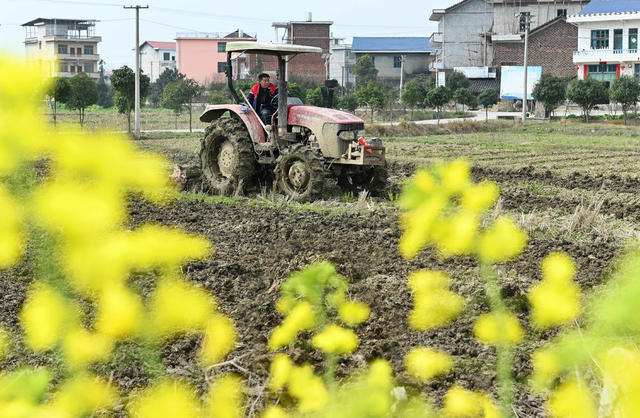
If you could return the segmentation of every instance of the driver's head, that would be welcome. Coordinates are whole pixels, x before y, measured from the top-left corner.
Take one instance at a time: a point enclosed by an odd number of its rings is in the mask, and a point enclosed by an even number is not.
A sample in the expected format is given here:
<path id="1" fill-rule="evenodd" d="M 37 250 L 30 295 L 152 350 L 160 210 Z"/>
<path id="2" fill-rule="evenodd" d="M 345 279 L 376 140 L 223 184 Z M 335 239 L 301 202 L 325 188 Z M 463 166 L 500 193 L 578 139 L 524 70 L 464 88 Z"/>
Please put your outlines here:
<path id="1" fill-rule="evenodd" d="M 269 75 L 265 73 L 261 73 L 258 77 L 259 78 L 259 82 L 261 87 L 264 88 L 268 87 L 270 83 L 270 77 Z"/>

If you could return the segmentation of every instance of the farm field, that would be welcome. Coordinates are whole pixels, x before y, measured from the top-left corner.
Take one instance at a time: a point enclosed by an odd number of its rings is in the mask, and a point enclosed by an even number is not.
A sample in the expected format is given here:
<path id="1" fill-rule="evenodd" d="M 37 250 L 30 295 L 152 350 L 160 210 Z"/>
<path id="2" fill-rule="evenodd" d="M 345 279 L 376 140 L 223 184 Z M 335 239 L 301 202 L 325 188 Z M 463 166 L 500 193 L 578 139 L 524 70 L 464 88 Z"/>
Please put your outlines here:
<path id="1" fill-rule="evenodd" d="M 149 222 L 175 226 L 208 238 L 215 246 L 215 255 L 209 260 L 190 263 L 183 268 L 187 278 L 206 287 L 216 295 L 220 310 L 231 317 L 238 328 L 239 344 L 222 365 L 203 371 L 195 360 L 200 338 L 188 335 L 174 340 L 163 349 L 162 361 L 171 376 L 186 378 L 203 391 L 214 376 L 229 371 L 243 376 L 249 389 L 246 415 L 254 416 L 275 399 L 264 389 L 271 359 L 267 346 L 268 335 L 282 320 L 275 307 L 281 284 L 291 273 L 317 261 L 328 260 L 351 282 L 350 296 L 371 306 L 370 320 L 356 330 L 361 346 L 337 366 L 339 376 L 380 357 L 390 360 L 399 384 L 411 393 L 422 391 L 438 406 L 447 388 L 455 382 L 471 389 L 495 393 L 495 350 L 473 339 L 471 330 L 475 317 L 489 310 L 476 262 L 463 256 L 444 261 L 428 249 L 409 262 L 396 251 L 400 232 L 396 199 L 404 183 L 417 168 L 439 159 L 470 158 L 474 180 L 492 178 L 501 188 L 501 197 L 492 214 L 508 213 L 530 234 L 530 241 L 522 257 L 498 267 L 499 277 L 508 306 L 517 313 L 526 331 L 525 342 L 516 348 L 514 373 L 518 387 L 514 411 L 519 417 L 545 416 L 542 398 L 527 390 L 531 352 L 553 336 L 553 332 L 536 332 L 528 323 L 527 289 L 540 279 L 539 262 L 551 251 L 562 250 L 574 257 L 578 268 L 577 282 L 586 290 L 599 286 L 614 266 L 616 256 L 640 234 L 640 149 L 640 129 L 614 126 L 551 124 L 518 125 L 491 132 L 383 138 L 389 151 L 391 190 L 386 198 L 364 198 L 343 194 L 333 185 L 323 200 L 308 204 L 288 203 L 282 198 L 258 192 L 245 197 L 226 198 L 189 194 L 166 206 L 158 206 L 133 198 L 128 206 L 132 227 Z M 416 269 L 443 269 L 452 276 L 452 288 L 464 297 L 468 308 L 454 323 L 432 331 L 419 332 L 408 329 L 407 316 L 413 304 L 407 285 L 407 274 Z M 454 371 L 425 385 L 416 384 L 404 370 L 402 361 L 409 348 L 426 345 L 453 354 L 456 364 Z M 115 381 L 125 392 L 146 385 L 155 372 L 145 363 L 141 352 L 133 343 L 124 350 L 125 355 L 95 368 L 97 373 Z M 11 329 L 18 330 L 18 312 L 34 273 L 22 265 L 0 273 L 0 321 Z M 181 134 L 151 133 L 138 143 L 145 149 L 163 154 L 174 164 L 197 164 L 200 134 Z M 20 363 L 57 367 L 55 355 L 34 355 L 20 350 L 4 368 Z M 323 356 L 307 347 L 296 346 L 288 353 L 295 362 L 319 365 Z M 154 287 L 153 274 L 136 274 L 132 282 L 147 295 Z"/>

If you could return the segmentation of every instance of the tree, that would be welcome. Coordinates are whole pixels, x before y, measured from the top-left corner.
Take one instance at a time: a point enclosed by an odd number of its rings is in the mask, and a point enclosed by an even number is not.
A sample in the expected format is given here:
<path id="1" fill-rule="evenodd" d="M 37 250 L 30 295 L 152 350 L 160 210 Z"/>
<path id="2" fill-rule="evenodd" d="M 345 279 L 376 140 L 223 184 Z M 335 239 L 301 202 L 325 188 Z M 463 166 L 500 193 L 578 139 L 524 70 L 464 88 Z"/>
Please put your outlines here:
<path id="1" fill-rule="evenodd" d="M 609 91 L 604 83 L 589 77 L 584 80 L 573 80 L 569 85 L 566 94 L 567 99 L 579 105 L 582 109 L 585 116 L 585 121 L 589 123 L 589 115 L 591 110 L 598 104 L 604 104 L 609 102 Z"/>
<path id="2" fill-rule="evenodd" d="M 296 97 L 300 99 L 304 102 L 306 98 L 306 94 L 305 93 L 301 86 L 297 83 L 295 82 L 291 82 L 293 83 L 288 83 L 288 93 L 289 97 Z"/>
<path id="3" fill-rule="evenodd" d="M 415 107 L 422 107 L 426 98 L 427 91 L 423 83 L 421 83 L 417 78 L 407 82 L 404 87 L 401 94 L 401 102 L 411 109 L 411 119 L 413 119 L 413 115 Z"/>
<path id="4" fill-rule="evenodd" d="M 177 115 L 180 114 L 185 107 L 189 113 L 189 128 L 192 133 L 192 109 L 193 99 L 203 92 L 203 87 L 199 85 L 197 81 L 192 79 L 184 79 L 178 80 L 167 85 L 164 90 L 162 106 L 173 110 L 176 115 L 176 129 L 177 127 Z"/>
<path id="5" fill-rule="evenodd" d="M 470 82 L 463 73 L 456 71 L 452 71 L 454 72 L 447 73 L 445 77 L 445 84 L 448 89 L 452 92 L 456 91 L 460 88 L 468 89 L 470 86 Z"/>
<path id="6" fill-rule="evenodd" d="M 375 82 L 377 77 L 378 71 L 375 67 L 372 57 L 369 55 L 364 55 L 357 60 L 354 69 L 354 73 L 356 76 L 356 89 L 367 87 L 369 82 L 373 81 Z"/>
<path id="7" fill-rule="evenodd" d="M 465 105 L 471 107 L 477 102 L 475 96 L 466 88 L 459 88 L 453 93 L 453 98 L 455 102 L 463 105 L 463 111 L 465 110 L 464 107 Z"/>
<path id="8" fill-rule="evenodd" d="M 356 92 L 356 96 L 360 105 L 369 107 L 371 111 L 371 120 L 373 123 L 374 110 L 383 108 L 388 99 L 388 94 L 378 85 L 374 81 L 369 81 L 366 87 L 362 88 Z"/>
<path id="9" fill-rule="evenodd" d="M 108 108 L 113 107 L 114 103 L 114 92 L 110 85 L 107 84 L 105 79 L 104 60 L 99 60 L 99 70 L 100 76 L 96 84 L 98 91 L 98 100 L 97 104 L 103 108 Z"/>
<path id="10" fill-rule="evenodd" d="M 477 102 L 482 105 L 485 109 L 486 115 L 486 120 L 488 123 L 488 110 L 489 106 L 492 106 L 500 102 L 500 98 L 498 92 L 494 89 L 487 89 L 478 94 Z"/>
<path id="11" fill-rule="evenodd" d="M 339 107 L 352 113 L 357 109 L 358 104 L 358 100 L 356 96 L 352 94 L 348 94 L 350 95 L 345 95 L 340 99 L 339 103 Z"/>
<path id="12" fill-rule="evenodd" d="M 425 103 L 430 106 L 436 109 L 436 115 L 439 125 L 440 113 L 440 107 L 449 102 L 451 98 L 451 93 L 448 88 L 443 86 L 439 86 L 428 91 L 426 97 Z"/>
<path id="13" fill-rule="evenodd" d="M 551 113 L 556 109 L 558 105 L 564 101 L 566 96 L 566 83 L 562 78 L 556 77 L 549 74 L 543 74 L 533 90 L 532 95 L 534 99 L 543 105 L 545 113 L 545 117 L 550 117 Z"/>
<path id="14" fill-rule="evenodd" d="M 179 73 L 177 69 L 166 68 L 159 76 L 155 82 L 151 84 L 150 91 L 148 96 L 149 100 L 153 106 L 158 107 L 163 98 L 163 94 L 165 86 L 170 83 L 185 78 L 185 74 Z"/>
<path id="15" fill-rule="evenodd" d="M 306 94 L 306 103 L 311 105 L 318 106 L 323 106 L 324 102 L 322 92 L 320 87 L 317 88 L 308 90 Z"/>
<path id="16" fill-rule="evenodd" d="M 67 105 L 72 109 L 78 110 L 80 125 L 83 126 L 85 115 L 85 110 L 87 107 L 97 103 L 98 99 L 98 91 L 95 82 L 85 73 L 80 73 L 69 79 L 70 89 L 70 96 Z"/>
<path id="17" fill-rule="evenodd" d="M 620 103 L 624 116 L 624 123 L 627 124 L 627 113 L 630 108 L 636 104 L 640 91 L 640 82 L 634 77 L 626 76 L 622 76 L 614 82 L 610 91 L 610 97 L 613 102 Z"/>
<path id="18" fill-rule="evenodd" d="M 127 115 L 128 131 L 131 134 L 131 113 L 135 106 L 135 73 L 132 69 L 125 65 L 118 69 L 114 70 L 111 79 L 112 85 L 116 93 L 115 102 L 118 112 Z M 149 90 L 150 82 L 148 75 L 140 74 L 140 102 L 143 103 Z"/>
<path id="19" fill-rule="evenodd" d="M 54 126 L 57 122 L 57 103 L 66 103 L 69 99 L 71 94 L 71 90 L 69 81 L 65 78 L 59 77 L 55 77 L 50 80 L 49 88 L 47 91 L 47 95 L 53 100 L 53 105 L 52 103 Z"/>

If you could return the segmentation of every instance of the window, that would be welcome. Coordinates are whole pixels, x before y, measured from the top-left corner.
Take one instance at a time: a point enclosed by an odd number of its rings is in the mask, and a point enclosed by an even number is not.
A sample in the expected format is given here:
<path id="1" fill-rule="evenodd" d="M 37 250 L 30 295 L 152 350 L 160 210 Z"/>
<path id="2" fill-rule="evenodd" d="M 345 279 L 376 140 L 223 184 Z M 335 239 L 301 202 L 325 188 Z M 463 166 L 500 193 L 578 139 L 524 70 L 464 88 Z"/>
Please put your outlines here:
<path id="1" fill-rule="evenodd" d="M 402 57 L 400 56 L 395 56 L 393 57 L 394 61 L 393 66 L 395 68 L 401 68 L 402 64 Z"/>
<path id="2" fill-rule="evenodd" d="M 592 49 L 609 49 L 609 30 L 591 30 L 591 45 Z"/>
<path id="3" fill-rule="evenodd" d="M 77 47 L 76 50 L 76 55 L 80 55 L 78 56 L 82 55 L 82 49 L 81 47 Z"/>
<path id="4" fill-rule="evenodd" d="M 175 56 L 171 56 L 171 60 L 174 61 L 175 61 Z"/>
<path id="5" fill-rule="evenodd" d="M 85 45 L 84 48 L 84 54 L 89 55 L 93 55 L 94 53 L 94 46 L 92 45 Z"/>
<path id="6" fill-rule="evenodd" d="M 640 78 L 640 64 L 635 64 L 635 76 L 636 78 Z"/>
<path id="7" fill-rule="evenodd" d="M 68 52 L 68 48 L 66 44 L 59 44 L 58 47 L 58 54 L 67 54 Z"/>
<path id="8" fill-rule="evenodd" d="M 87 73 L 93 73 L 94 71 L 94 67 L 93 63 L 85 63 L 84 66 L 84 72 Z"/>
<path id="9" fill-rule="evenodd" d="M 617 64 L 597 64 L 595 65 L 588 65 L 588 76 L 592 78 L 609 84 L 616 80 L 617 76 Z"/>
<path id="10" fill-rule="evenodd" d="M 218 62 L 218 73 L 224 73 L 226 71 L 226 67 L 227 63 L 225 62 Z"/>
<path id="11" fill-rule="evenodd" d="M 59 70 L 61 72 L 67 72 L 69 71 L 68 64 L 66 63 L 60 63 Z"/>
<path id="12" fill-rule="evenodd" d="M 170 60 L 170 53 L 166 52 L 164 53 L 163 54 L 163 60 L 167 61 Z"/>
<path id="13" fill-rule="evenodd" d="M 638 44 L 638 29 L 636 28 L 631 28 L 633 29 L 629 29 L 629 36 L 628 34 L 629 40 L 629 49 L 632 49 L 637 50 Z"/>
<path id="14" fill-rule="evenodd" d="M 226 52 L 226 42 L 218 42 L 218 52 Z"/>
<path id="15" fill-rule="evenodd" d="M 567 9 L 557 9 L 557 16 L 560 17 L 567 17 Z"/>
<path id="16" fill-rule="evenodd" d="M 622 50 L 623 44 L 623 30 L 621 29 L 614 29 L 614 50 Z"/>
<path id="17" fill-rule="evenodd" d="M 530 23 L 531 19 L 531 13 L 529 12 L 522 12 L 519 17 L 519 31 L 521 32 L 525 32 L 529 23 Z"/>

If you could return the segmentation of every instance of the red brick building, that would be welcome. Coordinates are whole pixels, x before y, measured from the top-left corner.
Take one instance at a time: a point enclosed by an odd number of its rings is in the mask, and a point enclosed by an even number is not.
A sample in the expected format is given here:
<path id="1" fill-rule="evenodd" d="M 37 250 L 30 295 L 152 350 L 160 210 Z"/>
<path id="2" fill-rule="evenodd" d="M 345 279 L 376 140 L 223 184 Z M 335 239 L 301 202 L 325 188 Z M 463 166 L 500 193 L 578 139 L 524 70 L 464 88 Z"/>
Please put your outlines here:
<path id="1" fill-rule="evenodd" d="M 528 66 L 542 66 L 542 73 L 562 77 L 574 77 L 576 73 L 573 61 L 573 53 L 578 42 L 578 30 L 577 26 L 567 22 L 565 17 L 560 16 L 532 30 L 529 34 Z M 494 56 L 493 65 L 497 67 L 506 66 L 522 66 L 524 58 L 524 34 L 516 34 L 514 35 L 496 35 L 492 37 L 494 48 Z"/>

